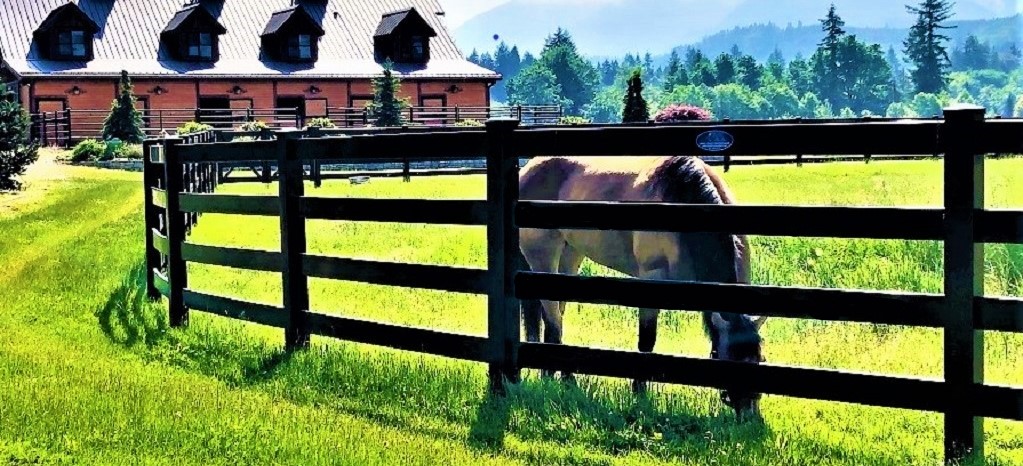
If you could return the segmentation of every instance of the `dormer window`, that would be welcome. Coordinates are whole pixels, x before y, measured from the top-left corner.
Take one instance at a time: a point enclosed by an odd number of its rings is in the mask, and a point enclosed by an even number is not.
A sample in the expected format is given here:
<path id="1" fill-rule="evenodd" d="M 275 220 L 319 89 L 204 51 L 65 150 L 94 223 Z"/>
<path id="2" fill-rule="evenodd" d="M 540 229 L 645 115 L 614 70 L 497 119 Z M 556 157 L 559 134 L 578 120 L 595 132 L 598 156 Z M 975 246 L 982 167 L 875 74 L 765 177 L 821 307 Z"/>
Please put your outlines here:
<path id="1" fill-rule="evenodd" d="M 94 35 L 99 31 L 99 27 L 75 3 L 68 3 L 53 10 L 34 33 L 34 37 L 39 47 L 38 52 L 43 59 L 58 60 L 85 61 L 92 60 L 93 50 L 92 44 Z"/>
<path id="2" fill-rule="evenodd" d="M 171 57 L 178 60 L 200 62 L 209 62 L 216 61 L 219 57 L 218 43 L 219 35 L 225 34 L 227 30 L 200 4 L 196 3 L 188 6 L 176 13 L 160 35 Z"/>
<path id="3" fill-rule="evenodd" d="M 87 51 L 86 32 L 82 30 L 71 30 L 58 33 L 58 55 L 67 58 L 78 58 L 83 59 L 87 57 Z"/>
<path id="4" fill-rule="evenodd" d="M 409 57 L 410 60 L 416 62 L 421 62 L 425 61 L 425 51 L 426 37 L 419 35 L 415 35 L 410 38 L 411 46 L 411 53 Z"/>
<path id="5" fill-rule="evenodd" d="M 187 57 L 191 59 L 202 60 L 211 60 L 213 57 L 213 37 L 212 33 L 198 32 L 188 34 L 188 46 Z"/>
<path id="6" fill-rule="evenodd" d="M 322 28 L 300 4 L 287 9 L 275 12 L 261 35 L 264 55 L 269 59 L 296 63 L 316 61 L 318 54 L 318 38 L 325 34 Z"/>
<path id="7" fill-rule="evenodd" d="M 312 60 L 312 36 L 307 34 L 299 34 L 290 37 L 289 42 L 288 57 L 294 60 Z"/>
<path id="8" fill-rule="evenodd" d="M 375 55 L 378 61 L 389 59 L 396 62 L 405 63 L 417 63 L 422 64 L 429 61 L 429 39 L 437 35 L 433 29 L 414 8 L 407 9 L 383 15 L 374 37 Z"/>

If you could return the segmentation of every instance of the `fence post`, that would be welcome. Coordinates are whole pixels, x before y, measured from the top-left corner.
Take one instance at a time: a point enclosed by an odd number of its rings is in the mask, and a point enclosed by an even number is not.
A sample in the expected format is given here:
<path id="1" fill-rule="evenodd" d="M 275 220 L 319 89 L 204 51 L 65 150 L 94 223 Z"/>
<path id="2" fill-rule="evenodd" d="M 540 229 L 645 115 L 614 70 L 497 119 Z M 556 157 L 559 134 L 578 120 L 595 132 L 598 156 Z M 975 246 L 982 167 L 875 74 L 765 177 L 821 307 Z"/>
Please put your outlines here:
<path id="1" fill-rule="evenodd" d="M 488 300 L 488 313 L 489 373 L 491 390 L 499 394 L 504 394 L 503 381 L 517 383 L 520 379 L 517 353 L 520 340 L 519 304 L 514 289 L 514 280 L 519 264 L 519 235 L 513 219 L 514 208 L 518 200 L 518 159 L 514 146 L 514 132 L 520 121 L 513 119 L 492 119 L 487 121 L 487 196 L 489 216 L 487 233 L 488 239 L 488 266 L 491 279 Z"/>
<path id="2" fill-rule="evenodd" d="M 151 157 L 151 152 L 154 147 L 158 147 L 152 140 L 145 140 L 143 144 L 144 214 L 146 249 L 146 271 L 147 297 L 151 300 L 157 300 L 162 296 L 160 292 L 155 286 L 154 270 L 160 266 L 160 253 L 154 246 L 153 230 L 159 227 L 159 211 L 153 205 L 153 189 L 157 187 L 156 181 L 160 178 L 155 164 Z"/>
<path id="3" fill-rule="evenodd" d="M 72 121 L 71 112 L 73 111 L 69 108 L 65 110 L 65 117 L 66 135 L 64 147 L 66 148 L 70 148 L 73 141 Z"/>
<path id="4" fill-rule="evenodd" d="M 285 336 L 285 344 L 288 351 L 308 347 L 310 340 L 310 334 L 307 323 L 307 314 L 309 307 L 308 278 L 305 274 L 303 266 L 303 257 L 306 251 L 306 232 L 305 219 L 300 209 L 301 199 L 304 195 L 303 174 L 303 165 L 298 152 L 298 141 L 301 136 L 300 131 L 279 131 L 277 135 L 277 155 L 279 179 L 281 248 L 283 262 L 282 275 L 284 308 L 290 318 Z"/>
<path id="5" fill-rule="evenodd" d="M 165 138 L 164 143 L 164 174 L 166 182 L 166 227 L 168 242 L 168 278 L 170 289 L 168 300 L 170 326 L 175 327 L 187 326 L 188 320 L 188 310 L 184 305 L 183 292 L 187 285 L 186 264 L 182 255 L 182 245 L 185 239 L 187 215 L 180 210 L 179 194 L 183 192 L 183 164 L 178 149 L 182 141 L 180 138 Z"/>
<path id="6" fill-rule="evenodd" d="M 945 120 L 941 132 L 944 146 L 945 237 L 944 250 L 945 277 L 944 344 L 944 378 L 947 389 L 948 403 L 944 418 L 946 462 L 960 461 L 969 455 L 983 456 L 983 419 L 974 415 L 969 409 L 967 400 L 972 399 L 974 385 L 984 383 L 984 347 L 983 332 L 974 329 L 975 299 L 984 295 L 984 244 L 977 241 L 974 231 L 976 209 L 984 209 L 985 179 L 984 154 L 978 152 L 974 143 L 984 121 L 984 108 L 976 106 L 963 105 L 944 109 Z"/>

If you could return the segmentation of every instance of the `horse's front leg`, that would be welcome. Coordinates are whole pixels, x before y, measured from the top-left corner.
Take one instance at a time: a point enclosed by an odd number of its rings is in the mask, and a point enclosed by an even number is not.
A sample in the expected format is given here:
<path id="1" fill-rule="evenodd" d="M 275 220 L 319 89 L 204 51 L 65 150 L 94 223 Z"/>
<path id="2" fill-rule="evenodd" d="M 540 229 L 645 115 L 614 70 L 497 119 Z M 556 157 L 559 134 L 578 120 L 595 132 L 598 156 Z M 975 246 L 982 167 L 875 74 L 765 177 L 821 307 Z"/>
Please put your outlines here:
<path id="1" fill-rule="evenodd" d="M 660 313 L 660 309 L 639 308 L 638 351 L 645 353 L 652 353 L 656 343 L 658 319 Z M 667 275 L 667 271 L 663 269 L 657 269 L 655 270 L 640 272 L 640 278 L 649 279 L 664 279 Z M 635 394 L 641 394 L 646 393 L 648 380 L 636 378 L 633 382 L 633 390 Z"/>

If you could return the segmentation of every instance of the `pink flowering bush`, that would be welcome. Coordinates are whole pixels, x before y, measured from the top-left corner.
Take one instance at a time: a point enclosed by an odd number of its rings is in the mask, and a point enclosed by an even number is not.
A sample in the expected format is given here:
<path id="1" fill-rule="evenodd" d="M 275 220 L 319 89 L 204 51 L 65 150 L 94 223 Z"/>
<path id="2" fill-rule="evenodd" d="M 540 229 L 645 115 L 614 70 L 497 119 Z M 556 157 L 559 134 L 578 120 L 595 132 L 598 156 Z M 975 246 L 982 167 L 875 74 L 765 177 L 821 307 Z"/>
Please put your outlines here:
<path id="1" fill-rule="evenodd" d="M 679 104 L 674 104 L 664 108 L 657 113 L 654 117 L 655 122 L 677 122 L 697 120 L 711 120 L 711 113 L 704 109 L 696 106 Z"/>

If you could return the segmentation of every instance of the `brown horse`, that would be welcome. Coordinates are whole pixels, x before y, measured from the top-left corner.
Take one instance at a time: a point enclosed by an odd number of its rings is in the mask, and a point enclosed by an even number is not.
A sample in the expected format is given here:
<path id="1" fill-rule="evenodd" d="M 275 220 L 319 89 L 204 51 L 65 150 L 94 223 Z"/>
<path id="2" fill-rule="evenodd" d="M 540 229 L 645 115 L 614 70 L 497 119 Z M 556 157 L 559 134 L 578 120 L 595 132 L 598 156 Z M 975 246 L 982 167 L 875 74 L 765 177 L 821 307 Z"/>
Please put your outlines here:
<path id="1" fill-rule="evenodd" d="M 748 243 L 746 237 L 726 234 L 521 228 L 520 233 L 521 258 L 532 271 L 576 275 L 585 258 L 626 275 L 643 279 L 739 283 L 749 283 Z M 734 199 L 721 177 L 698 157 L 539 157 L 531 160 L 520 170 L 520 200 L 649 202 L 695 204 L 733 204 Z M 759 329 L 767 317 L 755 318 L 742 314 L 703 312 L 703 325 L 711 342 L 711 358 L 759 364 L 763 361 Z M 522 309 L 528 341 L 538 342 L 542 318 L 545 343 L 562 344 L 564 303 L 542 300 L 522 300 Z M 722 399 L 742 419 L 746 414 L 759 418 L 759 395 L 740 389 L 722 391 Z M 638 350 L 652 353 L 655 343 L 659 309 L 639 309 Z M 634 380 L 633 387 L 637 393 L 645 390 L 646 380 Z"/>

